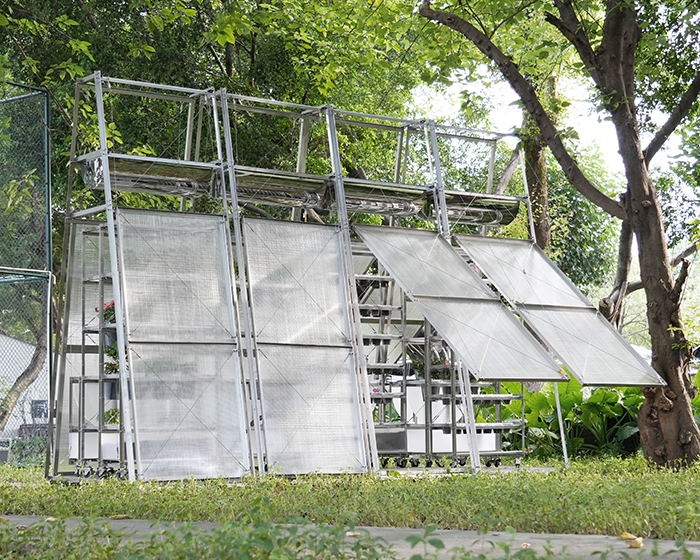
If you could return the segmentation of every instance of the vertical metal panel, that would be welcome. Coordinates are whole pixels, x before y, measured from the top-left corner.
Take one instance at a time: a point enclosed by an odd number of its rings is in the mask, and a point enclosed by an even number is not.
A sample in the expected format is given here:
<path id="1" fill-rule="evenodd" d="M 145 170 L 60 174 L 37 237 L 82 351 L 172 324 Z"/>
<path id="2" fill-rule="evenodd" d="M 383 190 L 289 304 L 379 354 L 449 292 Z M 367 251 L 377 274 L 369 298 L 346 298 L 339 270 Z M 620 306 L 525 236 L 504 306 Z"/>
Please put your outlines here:
<path id="1" fill-rule="evenodd" d="M 367 469 L 355 359 L 351 342 L 347 300 L 341 276 L 341 242 L 338 228 L 293 222 L 279 222 L 245 219 L 244 224 L 250 267 L 250 281 L 258 347 L 269 466 L 272 471 L 289 474 L 317 471 L 325 472 L 362 471 Z"/>
<path id="2" fill-rule="evenodd" d="M 226 241 L 226 223 L 222 216 L 125 210 L 119 210 L 119 217 L 122 266 L 130 361 L 129 365 L 134 387 L 135 430 L 141 458 L 141 477 L 147 479 L 170 479 L 190 477 L 241 476 L 249 467 L 245 428 L 245 415 L 232 309 Z"/>

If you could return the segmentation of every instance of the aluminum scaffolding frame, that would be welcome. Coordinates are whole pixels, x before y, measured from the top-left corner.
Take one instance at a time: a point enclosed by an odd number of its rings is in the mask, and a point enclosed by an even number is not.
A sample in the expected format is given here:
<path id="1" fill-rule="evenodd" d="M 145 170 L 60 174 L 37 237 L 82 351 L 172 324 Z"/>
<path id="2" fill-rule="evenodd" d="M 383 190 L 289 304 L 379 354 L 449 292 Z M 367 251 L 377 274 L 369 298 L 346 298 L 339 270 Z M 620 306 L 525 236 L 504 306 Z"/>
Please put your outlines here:
<path id="1" fill-rule="evenodd" d="M 221 476 L 234 478 L 246 474 L 364 471 L 378 468 L 388 456 L 400 462 L 448 458 L 477 470 L 507 455 L 523 456 L 525 436 L 523 381 L 566 381 L 560 353 L 553 356 L 520 323 L 529 319 L 518 299 L 495 295 L 456 232 L 483 235 L 516 219 L 524 203 L 531 222 L 526 186 L 513 196 L 494 191 L 497 146 L 507 135 L 438 124 L 429 120 L 411 120 L 235 95 L 223 90 L 184 88 L 104 77 L 98 72 L 77 82 L 68 189 L 63 323 L 55 398 L 57 409 L 51 476 L 104 476 L 114 473 L 130 480 Z M 99 136 L 97 143 L 79 133 L 80 106 L 94 104 Z M 156 196 L 170 212 L 128 209 L 129 201 L 138 195 Z M 95 207 L 73 210 L 70 193 L 81 185 L 99 200 Z M 131 115 L 163 114 L 163 125 L 141 130 Z M 425 229 L 399 229 L 404 219 Z M 376 151 L 361 149 L 368 135 Z"/>

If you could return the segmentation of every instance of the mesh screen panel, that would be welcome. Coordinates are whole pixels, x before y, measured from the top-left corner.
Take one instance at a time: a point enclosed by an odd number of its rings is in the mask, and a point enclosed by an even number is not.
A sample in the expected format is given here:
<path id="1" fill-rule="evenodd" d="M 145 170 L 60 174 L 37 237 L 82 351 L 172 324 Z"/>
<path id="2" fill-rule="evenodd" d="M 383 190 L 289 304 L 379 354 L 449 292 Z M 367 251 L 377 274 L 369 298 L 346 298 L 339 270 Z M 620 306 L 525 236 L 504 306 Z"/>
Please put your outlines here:
<path id="1" fill-rule="evenodd" d="M 123 265 L 128 274 L 125 286 L 125 297 L 128 303 L 127 320 L 129 339 L 135 341 L 164 342 L 173 340 L 187 342 L 230 342 L 235 333 L 231 326 L 229 301 L 231 297 L 226 242 L 223 234 L 221 217 L 206 215 L 119 210 L 120 235 L 122 240 Z"/>
<path id="2" fill-rule="evenodd" d="M 533 304 L 563 305 L 572 306 L 590 306 L 590 304 L 574 285 L 544 254 L 538 246 L 528 240 L 498 239 L 483 237 L 456 236 L 458 243 L 489 276 L 504 295 L 512 301 Z"/>
<path id="3" fill-rule="evenodd" d="M 349 321 L 346 294 L 340 281 L 341 267 L 340 238 L 337 228 L 303 223 L 245 220 L 245 227 L 255 325 L 257 335 L 268 458 L 271 470 L 286 474 L 320 471 L 324 472 L 361 471 L 366 469 L 355 363 L 349 338 Z"/>
<path id="4" fill-rule="evenodd" d="M 575 286 L 532 241 L 457 236 L 457 241 L 477 264 L 488 275 L 503 294 L 521 308 L 521 313 L 544 340 L 547 346 L 565 362 L 574 376 L 584 385 L 657 385 L 661 383 L 659 377 L 597 311 Z"/>
<path id="5" fill-rule="evenodd" d="M 375 249 L 381 246 L 386 248 L 382 253 L 380 260 L 396 279 L 401 278 L 402 287 L 413 295 L 431 295 L 445 297 L 478 298 L 495 299 L 495 297 L 443 238 L 435 233 L 422 230 L 364 226 L 355 225 L 354 228 L 376 256 L 380 257 Z"/>
<path id="6" fill-rule="evenodd" d="M 242 409 L 241 386 L 236 370 L 237 356 L 234 348 L 228 345 L 182 344 L 131 344 L 130 362 L 134 383 L 137 433 L 141 456 L 141 474 L 144 479 L 171 479 L 187 477 L 240 477 L 247 471 L 247 446 L 241 413 Z"/>
<path id="7" fill-rule="evenodd" d="M 146 479 L 166 479 L 215 476 L 236 477 L 244 473 L 248 465 L 242 390 L 232 320 L 233 314 L 225 230 L 226 224 L 221 216 L 120 210 L 118 214 L 125 304 L 130 344 L 130 371 L 133 378 L 136 435 L 141 455 L 141 476 Z"/>
<path id="8" fill-rule="evenodd" d="M 8 460 L 20 466 L 43 462 L 48 424 L 50 340 L 49 276 L 39 271 L 51 270 L 50 238 L 51 222 L 49 139 L 50 118 L 47 92 L 15 84 L 0 82 L 0 268 L 0 319 L 0 405 L 0 462 Z M 10 269 L 30 269 L 36 273 L 17 274 Z"/>
<path id="9" fill-rule="evenodd" d="M 569 310 L 546 310 L 530 309 L 527 314 L 527 319 L 533 326 L 557 352 L 583 384 L 619 386 L 632 385 L 659 385 L 659 379 L 657 375 L 617 332 L 612 327 L 607 320 L 594 309 Z"/>
<path id="10" fill-rule="evenodd" d="M 287 474 L 319 471 L 329 473 L 348 471 L 359 472 L 364 470 L 364 455 L 360 425 L 357 385 L 353 371 L 353 357 L 350 349 L 329 347 L 321 348 L 264 345 L 260 347 L 260 369 L 265 410 L 266 433 L 269 465 L 272 471 Z"/>
<path id="11" fill-rule="evenodd" d="M 327 227 L 290 226 L 285 222 L 271 222 L 259 220 L 247 220 L 245 224 L 246 240 L 250 256 L 250 281 L 254 296 L 256 334 L 258 342 L 329 345 L 347 345 L 349 334 L 345 295 L 340 280 L 340 267 L 339 238 L 335 228 Z"/>
<path id="12" fill-rule="evenodd" d="M 48 156 L 49 152 L 47 128 L 49 121 L 46 92 L 33 90 L 20 86 L 0 83 L 0 192 L 0 266 L 27 269 L 46 270 L 49 262 L 47 233 L 49 229 L 50 204 Z"/>
<path id="13" fill-rule="evenodd" d="M 416 303 L 428 320 L 438 332 L 462 358 L 477 377 L 488 380 L 564 380 L 555 364 L 535 339 L 523 332 L 523 328 L 509 310 L 496 301 L 492 302 L 457 301 L 447 300 L 416 298 Z"/>
<path id="14" fill-rule="evenodd" d="M 449 244 L 433 232 L 422 230 L 356 227 L 358 234 L 400 285 L 414 301 L 417 307 L 465 362 L 475 376 L 489 379 L 520 380 L 563 380 L 556 364 L 510 312 L 493 295 Z M 427 293 L 434 297 L 424 297 Z"/>

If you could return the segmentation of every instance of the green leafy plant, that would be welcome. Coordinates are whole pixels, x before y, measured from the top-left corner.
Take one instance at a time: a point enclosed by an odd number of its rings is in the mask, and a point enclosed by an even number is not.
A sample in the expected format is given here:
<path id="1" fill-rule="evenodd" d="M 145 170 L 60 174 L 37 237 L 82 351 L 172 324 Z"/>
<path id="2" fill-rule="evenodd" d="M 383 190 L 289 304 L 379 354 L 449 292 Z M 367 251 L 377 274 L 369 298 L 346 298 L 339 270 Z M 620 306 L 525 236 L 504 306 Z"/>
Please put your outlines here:
<path id="1" fill-rule="evenodd" d="M 638 431 L 636 416 L 644 398 L 639 388 L 598 388 L 594 390 L 583 387 L 574 379 L 560 386 L 560 400 L 567 450 L 571 456 L 590 454 L 627 454 L 636 452 L 639 446 Z M 540 391 L 535 393 L 525 392 L 525 416 L 528 423 L 526 445 L 536 457 L 549 457 L 563 453 L 554 387 L 549 383 Z M 516 401 L 504 406 L 514 418 L 521 415 L 521 404 Z M 519 444 L 520 436 L 512 435 L 504 439 L 512 447 Z"/>

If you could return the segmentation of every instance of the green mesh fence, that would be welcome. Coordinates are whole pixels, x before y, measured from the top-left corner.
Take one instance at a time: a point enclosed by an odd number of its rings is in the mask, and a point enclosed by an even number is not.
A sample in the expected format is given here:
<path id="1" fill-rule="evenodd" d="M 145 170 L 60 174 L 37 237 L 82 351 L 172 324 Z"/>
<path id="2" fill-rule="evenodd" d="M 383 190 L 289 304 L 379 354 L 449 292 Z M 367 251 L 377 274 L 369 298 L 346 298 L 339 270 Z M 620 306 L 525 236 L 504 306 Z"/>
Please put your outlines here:
<path id="1" fill-rule="evenodd" d="M 49 143 L 48 129 L 49 113 L 46 92 L 17 84 L 3 83 L 0 87 L 0 461 L 9 461 L 19 465 L 38 464 L 44 460 L 49 410 L 50 321 L 50 220 Z"/>

